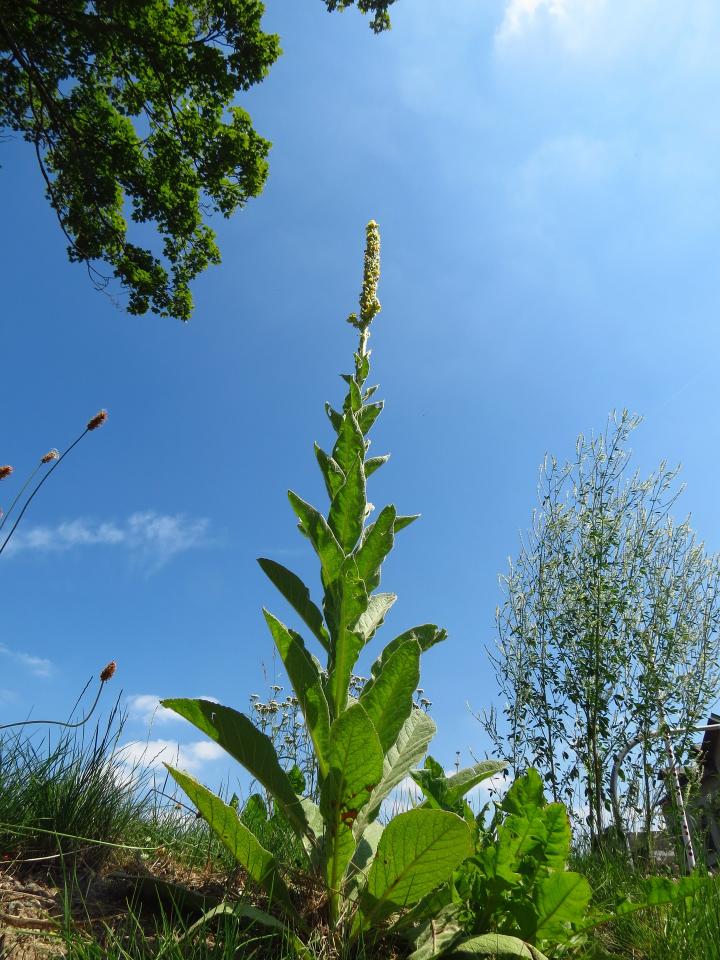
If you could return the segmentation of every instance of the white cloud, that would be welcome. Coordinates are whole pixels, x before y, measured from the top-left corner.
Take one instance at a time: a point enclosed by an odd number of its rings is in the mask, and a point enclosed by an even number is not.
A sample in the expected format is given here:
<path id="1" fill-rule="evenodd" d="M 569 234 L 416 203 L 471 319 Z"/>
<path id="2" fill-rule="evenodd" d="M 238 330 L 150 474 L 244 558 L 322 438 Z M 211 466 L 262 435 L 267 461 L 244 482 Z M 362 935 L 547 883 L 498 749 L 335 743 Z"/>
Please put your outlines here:
<path id="1" fill-rule="evenodd" d="M 62 522 L 54 526 L 32 526 L 18 531 L 10 542 L 8 552 L 15 553 L 26 551 L 55 552 L 93 546 L 122 547 L 130 551 L 152 569 L 158 569 L 179 553 L 208 544 L 209 519 L 203 518 L 189 518 L 182 514 L 165 515 L 150 510 L 131 514 L 124 523 L 114 521 L 98 523 L 82 518 Z"/>
<path id="2" fill-rule="evenodd" d="M 51 674 L 53 667 L 52 662 L 48 659 L 29 654 L 24 652 L 11 650 L 5 646 L 0 644 L 0 653 L 5 655 L 26 668 L 35 676 L 40 677 L 47 677 Z"/>
<path id="3" fill-rule="evenodd" d="M 568 10 L 568 0 L 510 0 L 506 7 L 503 19 L 496 35 L 498 41 L 505 41 L 522 32 L 534 23 L 536 18 L 544 16 L 557 19 L 567 18 Z"/>
<path id="4" fill-rule="evenodd" d="M 228 756 L 221 746 L 210 740 L 196 741 L 182 744 L 175 740 L 162 739 L 131 741 L 120 748 L 119 755 L 126 767 L 136 766 L 148 769 L 161 769 L 164 762 L 191 772 L 197 772 L 206 765 Z"/>
<path id="5" fill-rule="evenodd" d="M 720 26 L 720 9 L 714 0 L 688 0 L 683 4 L 659 3 L 655 0 L 570 0 L 507 0 L 501 22 L 495 34 L 496 51 L 509 54 L 514 48 L 526 50 L 526 44 L 533 43 L 546 61 L 552 61 L 560 50 L 567 58 L 588 67 L 625 60 L 637 66 L 645 63 L 655 70 L 660 57 L 666 70 L 673 64 L 681 64 L 689 71 L 715 69 L 715 54 Z"/>
<path id="6" fill-rule="evenodd" d="M 151 725 L 158 724 L 162 725 L 174 722 L 187 723 L 179 714 L 160 705 L 160 696 L 147 694 L 130 695 L 127 700 L 128 718 Z M 213 702 L 219 702 L 215 697 L 203 696 L 199 698 Z"/>

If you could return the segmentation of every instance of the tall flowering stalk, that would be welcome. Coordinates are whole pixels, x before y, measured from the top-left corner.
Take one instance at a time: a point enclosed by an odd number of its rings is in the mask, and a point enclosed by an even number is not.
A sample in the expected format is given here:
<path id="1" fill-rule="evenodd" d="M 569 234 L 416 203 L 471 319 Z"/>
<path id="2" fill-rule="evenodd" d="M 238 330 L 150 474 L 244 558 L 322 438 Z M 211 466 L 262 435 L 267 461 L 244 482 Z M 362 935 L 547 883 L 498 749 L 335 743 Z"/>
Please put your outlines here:
<path id="1" fill-rule="evenodd" d="M 446 632 L 429 623 L 402 632 L 381 651 L 361 689 L 351 693 L 351 679 L 362 649 L 370 643 L 397 598 L 394 593 L 380 592 L 381 566 L 392 549 L 396 534 L 418 518 L 402 515 L 390 504 L 375 516 L 366 491 L 367 481 L 389 458 L 368 455 L 369 433 L 384 406 L 373 398 L 377 387 L 367 385 L 370 368 L 369 329 L 379 311 L 380 239 L 376 222 L 368 223 L 359 312 L 347 318 L 360 336 L 352 373 L 342 376 L 348 387 L 341 411 L 325 405 L 336 438 L 330 454 L 316 444 L 315 452 L 330 502 L 326 515 L 291 491 L 288 496 L 302 534 L 309 540 L 319 560 L 323 599 L 318 607 L 304 583 L 291 571 L 271 559 L 259 559 L 262 569 L 304 623 L 325 663 L 321 664 L 298 633 L 265 609 L 264 615 L 302 711 L 315 758 L 319 787 L 319 804 L 297 794 L 269 738 L 242 713 L 206 700 L 175 699 L 162 701 L 222 746 L 262 784 L 304 845 L 308 868 L 325 891 L 324 912 L 327 925 L 350 939 L 386 928 L 390 917 L 404 914 L 410 908 L 419 920 L 434 908 L 428 899 L 472 850 L 472 824 L 428 799 L 421 807 L 398 815 L 383 829 L 378 817 L 383 801 L 423 758 L 436 726 L 412 700 L 418 686 L 420 654 L 446 637 Z M 171 774 L 252 878 L 272 894 L 273 903 L 301 930 L 308 924 L 295 905 L 278 862 L 231 808 L 188 774 L 169 767 Z M 448 795 L 459 797 L 504 765 L 488 760 L 448 778 Z"/>

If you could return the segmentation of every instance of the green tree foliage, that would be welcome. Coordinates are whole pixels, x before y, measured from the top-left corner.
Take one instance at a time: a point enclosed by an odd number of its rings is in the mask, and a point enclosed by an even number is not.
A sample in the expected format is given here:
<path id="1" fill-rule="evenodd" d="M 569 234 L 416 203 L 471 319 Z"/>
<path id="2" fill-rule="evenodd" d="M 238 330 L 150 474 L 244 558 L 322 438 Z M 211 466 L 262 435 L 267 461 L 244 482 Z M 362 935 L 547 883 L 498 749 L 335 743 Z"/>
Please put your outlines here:
<path id="1" fill-rule="evenodd" d="M 683 728 L 698 722 L 709 702 L 717 696 L 720 646 L 720 558 L 707 554 L 686 522 L 676 524 L 669 514 L 680 491 L 676 483 L 677 472 L 663 464 L 645 479 L 629 470 L 629 436 L 640 420 L 626 413 L 611 418 L 603 435 L 578 440 L 575 461 L 562 466 L 553 459 L 543 466 L 534 523 L 504 581 L 507 597 L 498 612 L 498 650 L 494 665 L 506 704 L 504 724 L 486 717 L 497 747 L 508 756 L 517 772 L 532 765 L 540 770 L 553 798 L 584 812 L 592 837 L 598 839 L 609 820 L 608 782 L 614 756 L 635 737 L 664 723 Z M 625 768 L 624 814 L 628 823 L 649 832 L 661 788 L 657 774 L 666 762 L 661 741 L 650 741 L 636 763 Z M 681 756 L 690 744 L 687 740 L 677 748 Z"/>
<path id="2" fill-rule="evenodd" d="M 0 128 L 18 133 L 33 146 L 49 200 L 67 240 L 69 260 L 84 263 L 97 286 L 104 289 L 113 277 L 126 290 L 130 314 L 155 313 L 187 320 L 192 313 L 191 280 L 221 259 L 213 231 L 204 220 L 207 213 L 228 217 L 262 191 L 267 175 L 270 143 L 254 130 L 249 113 L 233 103 L 237 94 L 262 81 L 280 53 L 279 38 L 260 29 L 264 6 L 261 0 L 0 0 Z M 155 251 L 128 237 L 128 218 L 138 224 L 154 224 L 162 248 Z M 358 0 L 359 10 L 374 15 L 370 25 L 377 32 L 389 27 L 387 8 L 392 0 Z M 346 8 L 351 2 L 325 0 L 329 10 Z"/>
<path id="3" fill-rule="evenodd" d="M 387 9 L 397 0 L 357 0 L 357 8 L 363 13 L 372 13 L 371 27 L 374 32 L 378 33 L 390 28 L 390 17 Z M 324 0 L 329 11 L 339 10 L 343 10 L 354 5 L 356 0 Z"/>

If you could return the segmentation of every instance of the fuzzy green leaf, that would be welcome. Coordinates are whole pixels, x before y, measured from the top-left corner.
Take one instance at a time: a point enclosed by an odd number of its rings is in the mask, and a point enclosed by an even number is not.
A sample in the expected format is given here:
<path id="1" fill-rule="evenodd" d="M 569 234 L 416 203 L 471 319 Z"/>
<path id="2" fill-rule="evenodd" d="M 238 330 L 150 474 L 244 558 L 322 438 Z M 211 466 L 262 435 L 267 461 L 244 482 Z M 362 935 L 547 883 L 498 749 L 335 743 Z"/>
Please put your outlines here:
<path id="1" fill-rule="evenodd" d="M 361 907 L 368 925 L 375 924 L 398 910 L 415 903 L 446 880 L 457 866 L 471 853 L 472 845 L 471 833 L 467 823 L 455 814 L 440 810 L 415 809 L 394 817 L 383 832 L 361 901 Z"/>
<path id="2" fill-rule="evenodd" d="M 433 646 L 447 638 L 447 631 L 432 624 L 425 624 L 406 631 L 398 636 L 385 647 L 380 656 L 371 667 L 371 676 L 366 687 L 370 687 L 375 681 L 387 659 L 403 644 L 410 639 L 416 639 L 420 645 L 421 651 L 425 652 Z"/>
<path id="3" fill-rule="evenodd" d="M 345 476 L 342 470 L 335 460 L 324 451 L 315 443 L 315 454 L 322 473 L 328 495 L 331 501 L 345 482 Z"/>
<path id="4" fill-rule="evenodd" d="M 189 775 L 165 764 L 169 773 L 186 794 L 216 835 L 255 882 L 262 886 L 289 914 L 296 916 L 288 891 L 279 872 L 278 865 L 273 855 L 262 846 L 255 836 L 240 820 L 235 810 Z"/>
<path id="5" fill-rule="evenodd" d="M 360 635 L 366 644 L 383 622 L 387 613 L 397 599 L 397 595 L 390 593 L 377 593 L 368 598 L 368 607 L 351 627 L 352 631 Z"/>
<path id="6" fill-rule="evenodd" d="M 506 761 L 484 760 L 457 772 L 447 779 L 447 789 L 446 798 L 448 803 L 454 803 L 463 797 L 478 784 L 504 770 L 507 765 Z"/>
<path id="7" fill-rule="evenodd" d="M 324 601 L 324 610 L 332 641 L 332 648 L 328 671 L 328 687 L 332 716 L 337 716 L 346 706 L 351 674 L 364 642 L 361 636 L 353 631 L 353 626 L 367 609 L 369 603 L 364 582 L 359 576 L 354 557 L 350 556 L 345 561 L 337 578 L 326 590 Z"/>
<path id="8" fill-rule="evenodd" d="M 331 890 L 337 890 L 355 847 L 353 827 L 360 811 L 368 801 L 383 772 L 383 753 L 375 728 L 361 704 L 354 704 L 341 714 L 331 725 L 328 758 L 328 773 L 322 785 L 320 806 L 326 825 L 326 879 Z"/>
<path id="9" fill-rule="evenodd" d="M 351 860 L 348 870 L 348 874 L 357 877 L 356 886 L 361 881 L 357 874 L 362 874 L 365 879 L 375 857 L 380 839 L 384 830 L 383 825 L 376 821 L 367 826 L 360 839 Z"/>
<path id="10" fill-rule="evenodd" d="M 335 432 L 339 432 L 342 422 L 342 415 L 333 409 L 329 403 L 325 403 L 325 410 Z"/>
<path id="11" fill-rule="evenodd" d="M 401 729 L 413 710 L 413 694 L 418 685 L 420 674 L 419 662 L 421 650 L 418 642 L 414 638 L 406 641 L 388 658 L 373 685 L 361 693 L 360 702 L 365 708 L 378 734 L 384 753 L 394 744 Z"/>
<path id="12" fill-rule="evenodd" d="M 323 621 L 321 612 L 311 599 L 309 590 L 300 578 L 282 565 L 272 560 L 264 558 L 258 558 L 259 565 L 274 585 L 295 610 L 325 649 L 329 652 L 329 637 Z"/>
<path id="13" fill-rule="evenodd" d="M 291 825 L 300 836 L 307 832 L 308 825 L 305 813 L 287 775 L 280 765 L 272 741 L 263 733 L 257 729 L 249 718 L 240 712 L 213 702 L 200 699 L 166 699 L 161 701 L 161 705 L 179 714 L 216 742 L 247 769 L 255 779 L 269 791 Z"/>
<path id="14" fill-rule="evenodd" d="M 363 435 L 367 435 L 372 426 L 384 407 L 384 402 L 381 401 L 364 405 L 358 415 L 358 423 Z"/>
<path id="15" fill-rule="evenodd" d="M 373 791 L 366 807 L 361 813 L 356 824 L 356 836 L 360 836 L 368 823 L 378 815 L 382 802 L 422 759 L 436 730 L 435 722 L 422 710 L 414 708 L 398 734 L 396 743 L 385 753 L 382 778 Z"/>
<path id="16" fill-rule="evenodd" d="M 363 530 L 366 502 L 366 484 L 362 457 L 358 457 L 347 471 L 345 481 L 333 499 L 329 510 L 328 521 L 330 527 L 345 553 L 350 553 L 357 543 Z"/>
<path id="17" fill-rule="evenodd" d="M 357 352 L 354 356 L 355 360 L 356 376 L 358 382 L 362 385 L 369 375 L 370 362 L 368 353 L 361 355 Z"/>
<path id="18" fill-rule="evenodd" d="M 410 525 L 416 520 L 420 518 L 420 513 L 415 515 L 408 515 L 396 516 L 394 523 L 394 532 L 396 533 Z"/>
<path id="19" fill-rule="evenodd" d="M 300 704 L 313 745 L 321 777 L 326 775 L 328 768 L 328 755 L 330 728 L 329 711 L 318 666 L 308 652 L 301 637 L 264 609 L 264 615 L 287 673 Z"/>
<path id="20" fill-rule="evenodd" d="M 344 401 L 343 410 L 346 414 L 348 412 L 357 413 L 362 406 L 362 401 L 360 389 L 355 379 L 352 375 L 343 374 L 341 377 L 348 385 L 348 393 Z"/>
<path id="21" fill-rule="evenodd" d="M 392 549 L 394 540 L 394 523 L 396 516 L 395 506 L 387 505 L 380 513 L 376 521 L 367 528 L 364 538 L 355 555 L 359 574 L 365 583 L 368 593 L 372 593 L 380 583 L 380 569 L 384 560 Z"/>
<path id="22" fill-rule="evenodd" d="M 300 522 L 301 528 L 310 540 L 321 562 L 323 584 L 326 586 L 337 578 L 345 558 L 343 550 L 323 516 L 313 507 L 299 497 L 293 492 L 289 490 L 288 495 L 291 504 Z"/>
<path id="23" fill-rule="evenodd" d="M 365 449 L 363 436 L 355 416 L 351 411 L 344 413 L 339 427 L 337 440 L 333 448 L 332 456 L 346 476 L 358 458 L 364 460 Z"/>
<path id="24" fill-rule="evenodd" d="M 387 455 L 379 456 L 368 458 L 365 462 L 365 472 L 366 478 L 369 478 L 372 474 L 389 460 L 390 456 L 389 454 Z"/>

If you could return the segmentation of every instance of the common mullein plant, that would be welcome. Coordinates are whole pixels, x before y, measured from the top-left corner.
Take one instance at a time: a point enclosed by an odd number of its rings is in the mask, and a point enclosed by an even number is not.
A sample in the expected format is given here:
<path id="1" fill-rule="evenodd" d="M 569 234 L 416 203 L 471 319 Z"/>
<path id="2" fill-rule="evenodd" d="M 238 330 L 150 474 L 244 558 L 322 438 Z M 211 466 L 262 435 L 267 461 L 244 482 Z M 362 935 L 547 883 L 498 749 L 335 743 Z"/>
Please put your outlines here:
<path id="1" fill-rule="evenodd" d="M 262 569 L 304 623 L 325 663 L 321 664 L 299 633 L 265 609 L 265 618 L 303 714 L 314 753 L 319 787 L 319 804 L 298 794 L 272 743 L 242 712 L 203 699 L 168 699 L 161 702 L 200 729 L 240 762 L 268 793 L 302 842 L 308 869 L 324 890 L 322 909 L 328 929 L 345 944 L 391 929 L 411 908 L 418 919 L 433 908 L 433 894 L 473 850 L 473 825 L 455 812 L 424 805 L 395 816 L 384 828 L 378 819 L 383 802 L 420 762 L 436 729 L 433 720 L 412 701 L 418 685 L 420 654 L 446 638 L 446 631 L 427 623 L 402 632 L 381 651 L 361 689 L 353 694 L 350 681 L 360 653 L 370 643 L 397 597 L 379 590 L 382 563 L 392 550 L 396 534 L 418 518 L 399 514 L 393 505 L 385 506 L 374 519 L 366 491 L 367 480 L 387 461 L 388 456 L 368 456 L 369 433 L 384 406 L 375 399 L 376 386 L 366 386 L 370 369 L 369 328 L 379 311 L 380 239 L 376 222 L 368 223 L 360 311 L 347 319 L 360 336 L 352 374 L 342 375 L 348 387 L 341 411 L 325 405 L 336 438 L 331 453 L 314 448 L 330 502 L 326 516 L 293 492 L 288 496 L 302 534 L 309 540 L 319 560 L 323 595 L 321 607 L 315 604 L 306 585 L 294 573 L 273 560 L 259 559 Z M 250 876 L 268 895 L 287 926 L 295 928 L 300 953 L 309 926 L 278 862 L 231 808 L 189 774 L 168 766 L 172 776 Z M 484 761 L 449 778 L 458 797 L 503 767 L 503 763 Z M 233 907 L 238 912 L 260 919 L 257 909 Z M 278 924 L 267 914 L 264 922 Z"/>

